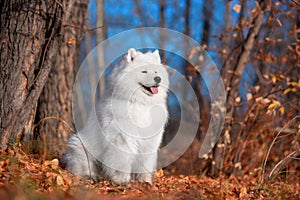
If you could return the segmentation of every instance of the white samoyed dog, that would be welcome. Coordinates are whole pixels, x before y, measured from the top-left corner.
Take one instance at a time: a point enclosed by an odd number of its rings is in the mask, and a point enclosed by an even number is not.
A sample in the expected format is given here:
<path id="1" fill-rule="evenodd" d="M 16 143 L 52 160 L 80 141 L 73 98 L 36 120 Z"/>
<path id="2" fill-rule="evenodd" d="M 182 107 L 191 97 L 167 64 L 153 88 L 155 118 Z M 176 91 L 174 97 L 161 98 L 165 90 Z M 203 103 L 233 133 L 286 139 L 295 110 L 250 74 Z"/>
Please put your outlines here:
<path id="1" fill-rule="evenodd" d="M 119 184 L 125 184 L 133 180 L 135 180 L 152 184 L 152 173 L 156 169 L 157 161 L 157 154 L 168 118 L 167 103 L 167 94 L 169 86 L 169 81 L 167 69 L 162 65 L 158 50 L 153 52 L 143 53 L 131 48 L 127 53 L 119 64 L 115 67 L 110 76 L 108 90 L 106 91 L 105 100 L 97 103 L 95 111 L 90 116 L 84 128 L 69 138 L 67 149 L 61 161 L 66 164 L 66 169 L 77 175 L 91 178 L 98 181 L 107 178 Z"/>

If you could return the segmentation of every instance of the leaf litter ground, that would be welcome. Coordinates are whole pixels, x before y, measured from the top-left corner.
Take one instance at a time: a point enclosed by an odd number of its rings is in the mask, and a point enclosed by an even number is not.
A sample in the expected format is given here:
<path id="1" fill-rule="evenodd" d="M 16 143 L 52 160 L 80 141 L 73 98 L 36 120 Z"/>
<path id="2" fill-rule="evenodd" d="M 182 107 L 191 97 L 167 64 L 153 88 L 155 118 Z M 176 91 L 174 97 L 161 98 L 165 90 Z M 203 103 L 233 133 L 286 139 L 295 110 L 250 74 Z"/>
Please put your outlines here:
<path id="1" fill-rule="evenodd" d="M 43 160 L 28 155 L 20 150 L 10 150 L 6 151 L 0 151 L 0 169 L 1 173 L 0 186 L 0 199 L 101 199 L 134 199 L 138 198 L 143 199 L 242 199 L 300 199 L 300 182 L 291 184 L 284 182 L 270 182 L 265 185 L 263 189 L 258 190 L 258 182 L 257 178 L 245 175 L 242 177 L 229 176 L 231 177 L 221 177 L 214 179 L 205 176 L 174 174 L 168 170 L 157 170 L 154 175 L 154 180 L 153 185 L 142 183 L 133 182 L 128 186 L 121 186 L 108 181 L 103 181 L 98 183 L 75 176 L 60 167 L 58 159 L 42 161 Z"/>

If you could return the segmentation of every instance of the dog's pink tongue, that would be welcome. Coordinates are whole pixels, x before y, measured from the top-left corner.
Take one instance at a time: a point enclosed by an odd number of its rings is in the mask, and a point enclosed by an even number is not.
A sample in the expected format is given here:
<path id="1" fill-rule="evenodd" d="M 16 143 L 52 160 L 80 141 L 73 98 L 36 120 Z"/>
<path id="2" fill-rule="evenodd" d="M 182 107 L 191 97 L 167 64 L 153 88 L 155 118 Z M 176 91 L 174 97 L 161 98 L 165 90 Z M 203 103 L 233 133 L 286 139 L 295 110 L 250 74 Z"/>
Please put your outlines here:
<path id="1" fill-rule="evenodd" d="M 151 91 L 153 94 L 157 94 L 158 92 L 158 87 L 150 87 Z"/>

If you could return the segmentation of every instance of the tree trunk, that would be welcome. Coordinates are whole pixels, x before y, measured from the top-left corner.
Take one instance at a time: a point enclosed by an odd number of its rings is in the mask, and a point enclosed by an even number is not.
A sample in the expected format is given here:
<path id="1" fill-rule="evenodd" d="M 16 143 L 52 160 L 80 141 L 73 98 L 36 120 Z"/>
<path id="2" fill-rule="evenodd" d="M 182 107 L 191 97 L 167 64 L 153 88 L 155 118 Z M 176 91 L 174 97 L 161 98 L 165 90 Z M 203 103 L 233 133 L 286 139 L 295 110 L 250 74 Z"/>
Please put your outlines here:
<path id="1" fill-rule="evenodd" d="M 61 32 L 61 41 L 57 46 L 55 50 L 55 54 L 50 61 L 52 66 L 51 72 L 38 101 L 35 123 L 38 125 L 35 130 L 34 134 L 38 141 L 42 140 L 42 144 L 46 144 L 46 146 L 41 145 L 38 142 L 38 148 L 43 147 L 43 151 L 47 150 L 47 154 L 55 155 L 61 151 L 66 143 L 68 137 L 73 130 L 72 99 L 73 86 L 78 67 L 78 62 L 81 38 L 82 38 L 85 24 L 88 0 L 75 0 L 65 5 L 64 10 L 64 19 L 63 24 L 64 28 Z"/>
<path id="2" fill-rule="evenodd" d="M 52 67 L 51 59 L 55 56 L 56 50 L 52 51 L 52 49 L 57 49 L 59 43 L 62 26 L 63 8 L 59 1 L 51 1 L 49 2 L 33 0 L 26 1 L 10 0 L 2 0 L 0 6 L 1 18 L 0 29 L 1 39 L 0 37 L 1 45 L 0 49 L 1 53 L 0 88 L 0 100 L 1 106 L 0 113 L 1 117 L 0 126 L 0 132 L 1 136 L 0 141 L 1 148 L 5 149 L 14 146 L 20 139 L 24 128 L 30 117 L 31 112 L 35 109 L 38 99 Z"/>
<path id="3" fill-rule="evenodd" d="M 160 12 L 159 10 L 160 16 L 160 26 L 161 28 L 165 28 L 166 27 L 165 10 L 166 3 L 165 0 L 161 0 L 159 4 L 160 6 Z M 160 53 L 161 55 L 161 59 L 164 63 L 165 61 L 165 44 L 166 36 L 164 31 L 160 33 L 160 40 L 161 46 L 160 46 L 162 50 Z"/>
<path id="4" fill-rule="evenodd" d="M 223 51 L 225 55 L 223 56 L 225 57 L 227 56 L 230 48 L 231 34 L 230 36 L 231 18 L 231 5 L 232 5 L 230 1 L 226 0 L 224 0 L 225 5 L 226 3 L 225 9 L 225 13 L 224 20 L 225 18 L 224 31 L 224 32 L 223 48 L 225 48 L 221 50 Z"/>
<path id="5" fill-rule="evenodd" d="M 200 134 L 202 133 L 200 132 L 205 133 L 208 128 L 209 124 L 209 120 L 210 116 L 209 111 L 209 103 L 207 97 L 201 94 L 201 90 L 202 91 L 204 87 L 203 83 L 203 79 L 200 77 L 200 73 L 198 71 L 195 75 L 195 83 L 194 87 L 195 93 L 198 99 L 200 110 L 200 116 L 201 124 L 200 129 L 198 134 L 198 138 L 199 138 L 201 142 L 204 137 L 205 136 Z M 203 15 L 203 19 L 202 38 L 200 44 L 204 49 L 204 51 L 209 44 L 210 26 L 210 20 L 212 17 L 213 10 L 213 6 L 208 0 L 204 0 L 202 11 Z M 200 65 L 200 70 L 202 67 L 203 63 L 199 63 Z"/>
<path id="6" fill-rule="evenodd" d="M 0 144 L 2 149 L 16 145 L 27 134 L 32 132 L 32 128 L 33 120 L 37 122 L 47 116 L 58 117 L 63 118 L 65 122 L 70 120 L 71 102 L 65 103 L 71 99 L 70 95 L 74 78 L 74 63 L 77 61 L 75 53 L 78 43 L 72 34 L 77 25 L 69 21 L 70 19 L 75 20 L 74 16 L 79 14 L 72 11 L 74 5 L 80 6 L 76 3 L 58 0 L 54 1 L 32 0 L 27 1 L 7 0 L 2 0 L 0 5 L 1 19 L 0 27 L 1 43 L 0 49 L 1 53 L 0 88 L 0 101 L 1 105 L 0 114 Z M 55 131 L 55 135 L 65 136 L 64 129 L 61 121 L 57 124 L 56 120 L 43 120 L 48 123 L 55 122 L 55 125 L 48 125 L 44 126 L 43 132 Z M 38 99 L 45 85 L 41 100 Z M 50 72 L 51 74 L 50 79 L 47 81 Z M 59 113 L 63 115 L 55 115 Z"/>
<path id="7" fill-rule="evenodd" d="M 107 33 L 106 33 L 107 31 L 105 23 L 104 6 L 104 0 L 98 0 L 97 3 L 97 32 L 96 30 L 97 38 L 97 44 L 101 43 L 106 37 Z M 104 65 L 105 61 L 104 63 L 105 56 L 104 53 L 104 49 L 102 48 L 100 49 L 99 47 L 100 52 L 98 52 L 98 56 L 99 55 L 97 59 L 98 65 L 101 69 L 99 71 L 104 70 L 105 66 Z M 104 94 L 105 86 L 105 79 L 103 78 L 101 78 L 98 86 L 99 88 L 99 94 L 101 98 Z M 97 81 L 99 80 L 95 80 L 96 85 L 97 83 Z M 94 79 L 96 79 L 95 77 Z"/>
<path id="8" fill-rule="evenodd" d="M 190 36 L 190 14 L 191 2 L 190 0 L 186 0 L 185 5 L 185 15 L 184 30 L 184 34 L 188 36 Z M 188 80 L 190 75 L 188 70 L 189 64 L 189 62 L 185 60 L 184 60 L 182 65 L 184 68 L 184 75 L 187 80 Z M 186 59 L 188 57 L 191 50 L 188 43 L 186 43 L 184 47 L 185 48 L 184 53 L 185 51 L 185 55 Z M 184 101 L 187 100 L 187 90 L 185 88 L 181 88 L 183 89 L 182 93 Z"/>

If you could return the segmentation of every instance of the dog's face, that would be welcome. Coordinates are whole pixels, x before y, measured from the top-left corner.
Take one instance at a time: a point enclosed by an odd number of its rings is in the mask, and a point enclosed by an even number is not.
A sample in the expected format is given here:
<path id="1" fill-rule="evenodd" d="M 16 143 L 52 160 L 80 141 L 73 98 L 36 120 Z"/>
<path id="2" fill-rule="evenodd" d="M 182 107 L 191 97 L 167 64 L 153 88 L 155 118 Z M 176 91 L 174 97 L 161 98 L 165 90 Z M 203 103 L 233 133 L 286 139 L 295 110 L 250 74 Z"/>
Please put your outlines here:
<path id="1" fill-rule="evenodd" d="M 153 65 L 147 64 L 149 65 L 142 66 L 137 68 L 137 71 L 133 72 L 135 73 L 136 82 L 139 84 L 141 91 L 142 91 L 147 95 L 149 96 L 156 95 L 161 92 L 164 92 L 168 87 L 168 74 L 166 74 L 165 70 L 164 70 L 162 65 L 157 65 L 151 64 Z"/>
<path id="2" fill-rule="evenodd" d="M 131 49 L 128 51 L 127 58 L 128 65 L 126 71 L 131 77 L 129 81 L 136 85 L 135 89 L 140 91 L 135 91 L 138 93 L 143 93 L 143 95 L 152 96 L 165 96 L 169 87 L 169 83 L 168 74 L 165 67 L 161 63 L 160 57 L 158 51 L 150 52 L 144 54 L 140 52 Z"/>
<path id="3" fill-rule="evenodd" d="M 144 69 L 145 68 L 147 68 L 145 67 L 143 67 L 143 69 L 141 72 L 139 72 L 143 74 L 138 77 L 139 81 L 139 83 L 143 92 L 148 95 L 153 95 L 158 93 L 158 89 L 160 85 L 161 81 L 161 77 L 156 73 L 158 73 L 156 69 L 150 69 L 151 68 L 147 67 L 148 69 Z"/>
<path id="4" fill-rule="evenodd" d="M 165 67 L 161 63 L 159 54 L 157 50 L 153 52 L 148 52 L 144 54 L 134 49 L 129 49 L 123 60 L 120 65 L 121 68 L 116 68 L 117 70 L 112 77 L 112 88 L 114 96 L 120 99 L 124 99 L 130 101 L 137 101 L 146 104 L 150 104 L 165 103 L 169 86 L 169 80 L 168 73 Z"/>

